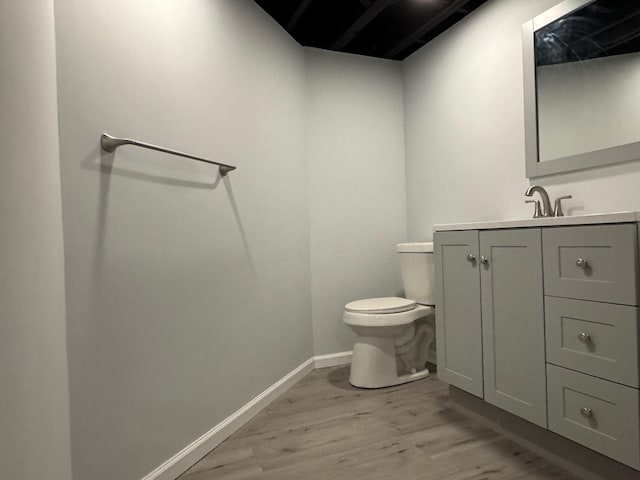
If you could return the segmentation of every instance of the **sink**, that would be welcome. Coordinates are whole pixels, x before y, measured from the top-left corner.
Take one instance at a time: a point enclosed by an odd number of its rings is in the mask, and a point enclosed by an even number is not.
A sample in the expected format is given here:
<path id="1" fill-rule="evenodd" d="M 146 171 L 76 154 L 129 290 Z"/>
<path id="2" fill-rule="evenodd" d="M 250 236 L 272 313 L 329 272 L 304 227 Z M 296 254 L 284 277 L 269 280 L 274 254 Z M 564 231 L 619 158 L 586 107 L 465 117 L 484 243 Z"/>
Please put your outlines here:
<path id="1" fill-rule="evenodd" d="M 433 226 L 433 231 L 474 230 L 529 227 L 544 226 L 581 225 L 615 223 L 640 222 L 640 212 L 628 211 L 603 213 L 557 217 L 549 217 L 487 221 L 449 224 L 438 224 Z"/>

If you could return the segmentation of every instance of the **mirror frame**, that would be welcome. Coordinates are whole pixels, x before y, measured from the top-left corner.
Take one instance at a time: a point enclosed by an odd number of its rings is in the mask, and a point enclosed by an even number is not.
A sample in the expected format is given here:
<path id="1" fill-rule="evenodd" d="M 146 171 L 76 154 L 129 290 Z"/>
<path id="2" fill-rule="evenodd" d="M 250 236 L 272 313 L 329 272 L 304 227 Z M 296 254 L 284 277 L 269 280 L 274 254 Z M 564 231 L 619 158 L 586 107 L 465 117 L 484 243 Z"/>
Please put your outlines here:
<path id="1" fill-rule="evenodd" d="M 526 177 L 533 178 L 555 174 L 575 171 L 594 167 L 603 166 L 640 159 L 640 141 L 540 162 L 538 151 L 538 126 L 536 80 L 536 69 L 534 33 L 538 30 L 564 16 L 592 3 L 597 0 L 566 0 L 522 25 L 524 94 Z"/>

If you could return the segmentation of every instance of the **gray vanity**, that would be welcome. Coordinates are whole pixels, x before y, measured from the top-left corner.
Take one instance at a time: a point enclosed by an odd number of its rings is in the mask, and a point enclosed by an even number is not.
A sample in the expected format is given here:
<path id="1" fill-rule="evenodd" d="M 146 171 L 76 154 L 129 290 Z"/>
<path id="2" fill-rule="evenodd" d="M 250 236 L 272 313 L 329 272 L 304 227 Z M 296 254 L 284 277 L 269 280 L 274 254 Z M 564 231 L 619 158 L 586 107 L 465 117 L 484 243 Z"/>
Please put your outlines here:
<path id="1" fill-rule="evenodd" d="M 532 184 L 525 195 L 540 193 L 541 201 L 533 200 L 536 219 L 434 226 L 436 293 L 436 328 L 439 377 L 450 384 L 451 405 L 500 432 L 577 473 L 581 479 L 632 480 L 640 479 L 640 394 L 638 313 L 640 284 L 639 237 L 640 214 L 635 212 L 563 217 L 559 198 L 553 210 L 545 189 Z M 523 24 L 523 65 L 527 178 L 533 178 L 640 159 L 640 140 L 638 136 L 637 82 L 626 82 L 640 65 L 638 16 L 640 12 L 639 2 L 614 2 L 607 0 L 566 0 Z"/>
<path id="2" fill-rule="evenodd" d="M 493 406 L 635 469 L 640 470 L 640 399 L 638 313 L 639 298 L 638 231 L 639 213 L 623 212 L 613 214 L 434 226 L 438 376 L 452 386 L 452 390 L 467 392 Z"/>

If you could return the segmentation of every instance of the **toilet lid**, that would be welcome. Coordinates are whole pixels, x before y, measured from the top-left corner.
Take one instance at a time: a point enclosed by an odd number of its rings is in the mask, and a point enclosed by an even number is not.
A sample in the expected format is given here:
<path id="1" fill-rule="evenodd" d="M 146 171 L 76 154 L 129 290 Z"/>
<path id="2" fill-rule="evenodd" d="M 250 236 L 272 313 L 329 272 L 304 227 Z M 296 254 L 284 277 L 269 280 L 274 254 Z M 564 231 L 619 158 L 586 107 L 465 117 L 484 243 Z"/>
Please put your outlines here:
<path id="1" fill-rule="evenodd" d="M 398 297 L 384 297 L 380 298 L 375 298 L 359 300 L 348 303 L 345 307 L 345 310 L 349 312 L 375 314 L 383 314 L 400 313 L 414 309 L 416 305 L 416 301 Z"/>

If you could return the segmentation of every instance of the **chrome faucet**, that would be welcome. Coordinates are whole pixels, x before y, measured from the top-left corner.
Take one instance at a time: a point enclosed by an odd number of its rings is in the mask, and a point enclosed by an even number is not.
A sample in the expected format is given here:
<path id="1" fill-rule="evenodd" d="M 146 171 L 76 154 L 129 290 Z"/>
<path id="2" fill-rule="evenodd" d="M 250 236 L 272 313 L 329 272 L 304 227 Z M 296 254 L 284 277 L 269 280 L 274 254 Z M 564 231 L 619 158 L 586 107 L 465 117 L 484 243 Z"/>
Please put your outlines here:
<path id="1" fill-rule="evenodd" d="M 532 185 L 526 190 L 525 195 L 529 197 L 533 196 L 536 191 L 540 194 L 542 205 L 540 213 L 540 216 L 545 217 L 549 217 L 553 216 L 553 212 L 548 194 L 544 188 L 540 186 L 536 185 Z"/>

